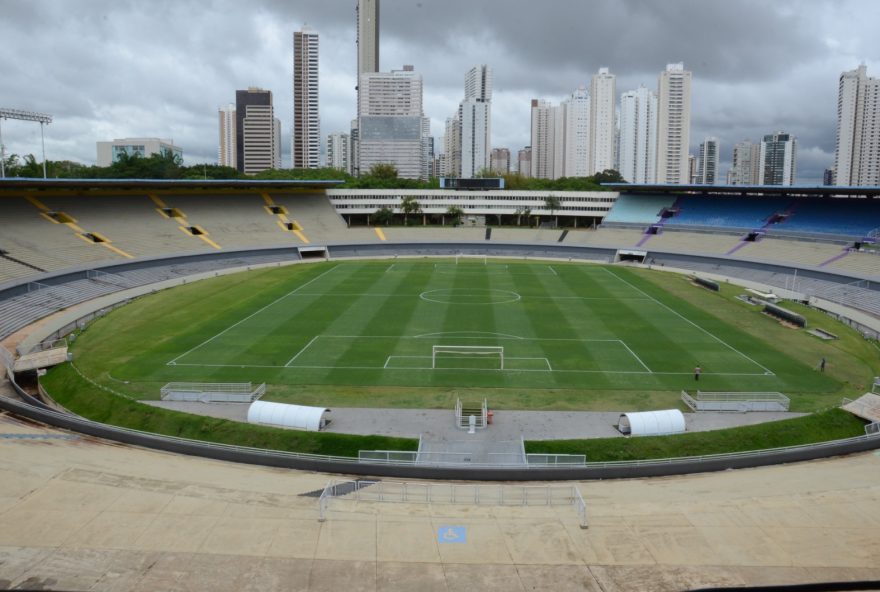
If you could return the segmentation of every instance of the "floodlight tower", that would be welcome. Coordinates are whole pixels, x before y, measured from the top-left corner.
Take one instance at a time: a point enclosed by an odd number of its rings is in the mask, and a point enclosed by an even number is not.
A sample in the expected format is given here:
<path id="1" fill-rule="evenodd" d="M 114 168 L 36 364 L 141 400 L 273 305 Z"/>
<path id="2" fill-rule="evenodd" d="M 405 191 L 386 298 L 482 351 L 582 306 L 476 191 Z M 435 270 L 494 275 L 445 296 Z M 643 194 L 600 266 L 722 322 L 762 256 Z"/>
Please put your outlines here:
<path id="1" fill-rule="evenodd" d="M 15 109 L 0 108 L 0 123 L 4 119 L 13 119 L 27 121 L 35 121 L 40 123 L 42 154 L 44 179 L 47 178 L 44 132 L 44 125 L 52 122 L 52 116 L 40 113 Z M 5 148 L 2 142 L 2 127 L 0 127 L 0 178 L 5 178 Z"/>

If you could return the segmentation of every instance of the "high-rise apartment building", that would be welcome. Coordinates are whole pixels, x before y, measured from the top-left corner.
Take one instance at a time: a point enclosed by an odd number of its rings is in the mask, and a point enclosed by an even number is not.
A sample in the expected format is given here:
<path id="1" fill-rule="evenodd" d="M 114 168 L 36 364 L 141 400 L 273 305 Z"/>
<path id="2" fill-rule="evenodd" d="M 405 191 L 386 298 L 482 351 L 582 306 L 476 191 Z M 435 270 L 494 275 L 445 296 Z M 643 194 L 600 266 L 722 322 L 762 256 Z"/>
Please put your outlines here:
<path id="1" fill-rule="evenodd" d="M 356 8 L 357 18 L 357 57 L 358 79 L 361 74 L 379 72 L 380 68 L 379 53 L 379 22 L 380 0 L 359 0 Z"/>
<path id="2" fill-rule="evenodd" d="M 698 180 L 698 161 L 697 157 L 692 154 L 688 154 L 687 177 L 689 184 L 697 184 Z"/>
<path id="3" fill-rule="evenodd" d="M 350 135 L 342 132 L 335 132 L 328 135 L 327 140 L 327 166 L 333 168 L 344 171 L 351 174 L 350 147 Z"/>
<path id="4" fill-rule="evenodd" d="M 491 160 L 490 169 L 493 174 L 500 175 L 505 175 L 510 173 L 510 152 L 508 148 L 493 148 L 491 152 Z"/>
<path id="5" fill-rule="evenodd" d="M 586 88 L 581 86 L 572 93 L 560 106 L 564 120 L 563 137 L 563 168 L 561 176 L 568 177 L 585 177 L 590 175 L 591 159 L 591 135 L 591 101 L 590 96 Z"/>
<path id="6" fill-rule="evenodd" d="M 531 177 L 531 171 L 532 151 L 531 146 L 527 146 L 517 152 L 517 172 L 524 177 Z"/>
<path id="7" fill-rule="evenodd" d="M 600 68 L 597 74 L 592 77 L 590 89 L 590 122 L 591 164 L 588 175 L 615 168 L 615 112 L 616 90 L 616 76 L 607 68 Z"/>
<path id="8" fill-rule="evenodd" d="M 361 174 L 367 173 L 375 164 L 392 164 L 397 168 L 398 174 L 401 178 L 426 179 L 430 173 L 430 162 L 424 161 L 432 152 L 433 141 L 430 137 L 430 120 L 424 116 L 422 105 L 422 78 L 409 64 L 400 69 L 388 73 L 377 72 L 361 74 L 359 84 L 358 151 L 358 164 Z"/>
<path id="9" fill-rule="evenodd" d="M 531 103 L 531 149 L 530 176 L 535 178 L 552 179 L 558 178 L 555 161 L 557 150 L 557 117 L 559 108 L 544 100 L 533 99 Z"/>
<path id="10" fill-rule="evenodd" d="M 252 87 L 245 90 L 236 90 L 236 121 L 235 125 L 236 139 L 236 169 L 247 174 L 253 174 L 280 166 L 280 124 L 274 116 L 272 91 Z"/>
<path id="11" fill-rule="evenodd" d="M 666 70 L 660 74 L 658 96 L 657 183 L 681 184 L 688 182 L 688 161 L 690 133 L 691 90 L 692 72 L 684 70 L 683 63 L 667 64 Z"/>
<path id="12" fill-rule="evenodd" d="M 710 185 L 716 185 L 718 180 L 719 160 L 719 150 L 718 139 L 714 137 L 706 137 L 700 145 L 699 149 L 697 179 L 697 184 Z"/>
<path id="13" fill-rule="evenodd" d="M 867 66 L 863 64 L 855 70 L 842 73 L 839 80 L 836 153 L 835 162 L 835 186 L 880 186 L 880 79 L 867 77 Z"/>
<path id="14" fill-rule="evenodd" d="M 301 30 L 293 33 L 293 121 L 291 135 L 291 150 L 292 168 L 318 168 L 320 164 L 320 137 L 318 69 L 319 51 L 319 34 L 306 25 Z"/>
<path id="15" fill-rule="evenodd" d="M 461 141 L 462 137 L 461 128 L 461 123 L 457 114 L 447 119 L 445 125 L 445 133 L 443 142 L 444 148 L 444 158 L 442 174 L 447 177 L 461 177 Z"/>
<path id="16" fill-rule="evenodd" d="M 622 93 L 620 101 L 618 171 L 628 183 L 656 183 L 657 114 L 658 104 L 656 93 L 642 86 L 636 90 Z"/>
<path id="17" fill-rule="evenodd" d="M 472 178 L 483 169 L 488 169 L 490 165 L 491 137 L 491 115 L 492 71 L 486 64 L 473 67 L 465 76 L 465 97 L 459 106 L 458 117 L 461 128 L 461 177 Z"/>
<path id="18" fill-rule="evenodd" d="M 218 108 L 219 131 L 218 165 L 221 166 L 236 168 L 236 116 L 235 105 L 230 103 L 224 107 Z"/>
<path id="19" fill-rule="evenodd" d="M 729 176 L 728 183 L 734 185 L 760 185 L 760 144 L 753 143 L 749 140 L 745 140 L 736 144 L 733 150 L 732 165 Z"/>
<path id="20" fill-rule="evenodd" d="M 796 138 L 788 133 L 780 131 L 773 134 L 766 135 L 762 138 L 759 166 L 759 185 L 774 185 L 789 186 L 794 184 L 796 176 Z"/>

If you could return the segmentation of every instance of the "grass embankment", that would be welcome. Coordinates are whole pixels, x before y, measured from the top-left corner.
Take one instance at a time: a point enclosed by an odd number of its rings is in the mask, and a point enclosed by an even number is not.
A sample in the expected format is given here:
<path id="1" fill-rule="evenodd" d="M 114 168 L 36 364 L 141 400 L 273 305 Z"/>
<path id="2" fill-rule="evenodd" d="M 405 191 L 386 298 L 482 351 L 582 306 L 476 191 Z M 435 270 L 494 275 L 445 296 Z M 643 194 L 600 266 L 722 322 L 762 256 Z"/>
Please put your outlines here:
<path id="1" fill-rule="evenodd" d="M 359 450 L 417 450 L 417 440 L 379 436 L 361 436 L 288 430 L 182 413 L 149 406 L 99 390 L 81 378 L 68 363 L 55 368 L 42 379 L 42 384 L 56 401 L 74 413 L 102 423 L 165 435 L 210 442 L 277 450 L 337 456 L 357 457 Z"/>
<path id="2" fill-rule="evenodd" d="M 528 441 L 525 448 L 528 453 L 569 454 L 584 454 L 589 462 L 667 458 L 704 455 L 765 449 L 813 443 L 864 435 L 864 422 L 849 413 L 839 409 L 832 409 L 799 418 L 731 429 L 653 437 L 609 438 L 582 440 Z"/>

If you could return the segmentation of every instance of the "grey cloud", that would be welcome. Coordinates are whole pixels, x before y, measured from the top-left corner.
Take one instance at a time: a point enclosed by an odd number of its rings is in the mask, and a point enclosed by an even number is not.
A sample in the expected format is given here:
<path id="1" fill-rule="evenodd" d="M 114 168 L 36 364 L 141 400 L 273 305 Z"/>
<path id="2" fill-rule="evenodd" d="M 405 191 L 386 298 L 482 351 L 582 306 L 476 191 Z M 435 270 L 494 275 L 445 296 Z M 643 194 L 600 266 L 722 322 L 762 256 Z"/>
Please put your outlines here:
<path id="1" fill-rule="evenodd" d="M 800 137 L 801 169 L 807 176 L 821 175 L 822 158 L 834 151 L 837 75 L 868 59 L 870 75 L 880 75 L 880 49 L 874 30 L 880 4 L 865 0 L 764 1 L 644 0 L 550 0 L 539 4 L 531 0 L 479 1 L 381 0 L 381 64 L 385 71 L 411 62 L 424 77 L 426 111 L 439 144 L 442 125 L 460 99 L 465 71 L 477 63 L 489 63 L 495 71 L 493 143 L 516 150 L 529 142 L 529 98 L 560 99 L 589 79 L 599 66 L 609 66 L 618 76 L 618 92 L 643 85 L 656 89 L 658 74 L 667 62 L 683 61 L 694 73 L 692 148 L 707 134 L 720 137 L 725 160 L 734 142 L 784 128 Z M 230 0 L 94 0 L 72 3 L 49 0 L 2 0 L 0 33 L 8 59 L 0 60 L 0 105 L 46 111 L 57 118 L 47 131 L 48 157 L 94 161 L 94 141 L 127 135 L 174 137 L 190 163 L 216 159 L 216 107 L 234 100 L 234 89 L 260 85 L 274 92 L 277 116 L 282 120 L 285 155 L 289 150 L 291 33 L 307 22 L 321 34 L 321 134 L 347 130 L 355 111 L 355 0 L 253 0 L 247 4 Z M 7 152 L 36 152 L 31 127 L 3 122 Z"/>

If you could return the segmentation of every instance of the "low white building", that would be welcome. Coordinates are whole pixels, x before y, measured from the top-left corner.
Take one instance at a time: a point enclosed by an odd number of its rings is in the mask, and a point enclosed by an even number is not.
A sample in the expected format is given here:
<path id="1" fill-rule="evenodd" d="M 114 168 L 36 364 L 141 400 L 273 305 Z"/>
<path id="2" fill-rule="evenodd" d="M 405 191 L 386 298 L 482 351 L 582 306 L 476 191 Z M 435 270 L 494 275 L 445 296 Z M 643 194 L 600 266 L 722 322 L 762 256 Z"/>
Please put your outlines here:
<path id="1" fill-rule="evenodd" d="M 116 162 L 123 153 L 133 156 L 148 157 L 154 154 L 170 153 L 179 157 L 182 162 L 183 154 L 182 149 L 174 145 L 173 139 L 147 138 L 124 138 L 111 141 L 97 141 L 97 167 L 107 167 Z"/>
<path id="2" fill-rule="evenodd" d="M 423 190 L 399 189 L 327 189 L 327 195 L 338 213 L 348 220 L 353 216 L 370 215 L 383 208 L 389 208 L 397 214 L 402 214 L 401 203 L 406 196 L 416 198 L 423 215 L 443 215 L 448 213 L 450 207 L 459 208 L 465 217 L 508 216 L 550 216 L 600 219 L 605 217 L 619 196 L 618 192 L 598 191 L 524 191 L 506 190 L 466 191 L 437 189 Z M 547 197 L 557 198 L 560 207 L 552 211 L 547 208 Z"/>

